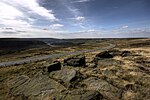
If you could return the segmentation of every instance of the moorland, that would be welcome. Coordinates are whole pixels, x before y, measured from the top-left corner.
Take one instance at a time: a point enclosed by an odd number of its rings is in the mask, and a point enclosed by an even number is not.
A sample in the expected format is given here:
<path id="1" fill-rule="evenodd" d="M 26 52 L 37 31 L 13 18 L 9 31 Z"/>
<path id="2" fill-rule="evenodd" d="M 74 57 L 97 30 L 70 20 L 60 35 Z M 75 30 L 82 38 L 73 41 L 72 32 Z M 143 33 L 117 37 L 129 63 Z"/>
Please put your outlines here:
<path id="1" fill-rule="evenodd" d="M 47 39 L 40 39 L 42 38 L 34 39 L 21 39 L 15 38 L 13 39 L 0 39 L 0 100 L 149 100 L 150 96 L 150 38 L 110 39 Z"/>

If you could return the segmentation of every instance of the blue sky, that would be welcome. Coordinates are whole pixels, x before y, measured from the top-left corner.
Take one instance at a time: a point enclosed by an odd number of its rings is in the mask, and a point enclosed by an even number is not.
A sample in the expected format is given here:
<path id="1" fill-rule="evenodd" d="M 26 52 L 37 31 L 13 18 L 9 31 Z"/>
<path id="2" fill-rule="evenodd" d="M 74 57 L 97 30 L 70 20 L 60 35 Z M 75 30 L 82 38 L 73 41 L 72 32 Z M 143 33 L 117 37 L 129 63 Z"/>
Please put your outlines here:
<path id="1" fill-rule="evenodd" d="M 39 38 L 43 37 L 48 38 L 91 38 L 124 37 L 150 37 L 150 0 L 0 0 L 0 29 L 1 27 L 0 33 L 0 37 L 22 37 L 31 38 L 29 37 L 35 38 L 39 37 Z"/>

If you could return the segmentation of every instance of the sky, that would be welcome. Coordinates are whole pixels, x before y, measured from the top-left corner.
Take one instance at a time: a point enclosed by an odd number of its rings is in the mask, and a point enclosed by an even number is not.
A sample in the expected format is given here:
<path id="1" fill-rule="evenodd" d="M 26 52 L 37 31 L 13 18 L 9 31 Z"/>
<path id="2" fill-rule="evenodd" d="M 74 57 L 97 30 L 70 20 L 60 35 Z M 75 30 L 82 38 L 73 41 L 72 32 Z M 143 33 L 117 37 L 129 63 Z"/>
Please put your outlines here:
<path id="1" fill-rule="evenodd" d="M 0 0 L 0 38 L 12 38 L 10 37 L 17 38 L 110 38 L 143 37 L 150 37 L 150 0 Z"/>

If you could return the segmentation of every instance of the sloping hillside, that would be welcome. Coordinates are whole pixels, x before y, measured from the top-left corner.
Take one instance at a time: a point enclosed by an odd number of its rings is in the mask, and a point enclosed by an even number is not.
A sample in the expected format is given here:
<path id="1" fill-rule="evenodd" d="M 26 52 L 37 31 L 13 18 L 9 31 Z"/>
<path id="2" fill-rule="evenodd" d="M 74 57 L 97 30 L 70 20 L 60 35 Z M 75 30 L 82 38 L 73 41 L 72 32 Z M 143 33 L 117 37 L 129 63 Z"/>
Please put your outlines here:
<path id="1" fill-rule="evenodd" d="M 41 41 L 34 39 L 16 39 L 18 38 L 10 39 L 6 38 L 4 39 L 0 39 L 0 53 L 3 54 L 10 53 L 14 51 L 23 50 L 34 48 L 38 48 L 47 47 L 48 45 L 42 41 Z"/>

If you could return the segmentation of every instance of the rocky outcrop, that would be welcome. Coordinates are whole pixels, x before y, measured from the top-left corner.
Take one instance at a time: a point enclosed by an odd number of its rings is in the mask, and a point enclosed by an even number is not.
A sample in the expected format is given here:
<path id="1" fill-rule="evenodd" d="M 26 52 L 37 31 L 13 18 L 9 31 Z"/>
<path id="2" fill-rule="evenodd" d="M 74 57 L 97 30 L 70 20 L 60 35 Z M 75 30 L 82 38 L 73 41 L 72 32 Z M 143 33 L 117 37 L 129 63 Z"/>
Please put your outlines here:
<path id="1" fill-rule="evenodd" d="M 107 51 L 103 51 L 105 52 L 102 52 L 96 55 L 93 61 L 94 62 L 97 64 L 99 60 L 108 59 L 109 58 L 113 58 L 113 56 Z"/>
<path id="2" fill-rule="evenodd" d="M 11 96 L 15 97 L 19 97 L 17 96 L 19 95 L 24 98 L 27 97 L 31 99 L 31 100 L 35 99 L 36 100 L 41 100 L 41 95 L 42 97 L 43 93 L 49 93 L 51 91 L 55 91 L 59 92 L 66 89 L 64 86 L 54 80 L 49 78 L 48 76 L 44 75 L 39 75 L 32 77 L 34 78 L 30 78 L 27 76 L 23 75 L 18 77 L 14 79 L 13 79 L 8 82 L 8 88 L 9 86 Z"/>
<path id="3" fill-rule="evenodd" d="M 129 51 L 124 50 L 126 51 L 122 51 L 115 49 L 107 51 L 113 56 L 118 56 L 125 57 L 130 55 L 132 53 Z"/>
<path id="4" fill-rule="evenodd" d="M 46 100 L 102 100 L 103 97 L 98 91 L 92 90 L 76 89 L 75 90 L 69 91 L 65 91 L 61 93 L 58 94 L 58 93 L 52 96 L 53 95 L 48 95 L 43 99 Z"/>
<path id="5" fill-rule="evenodd" d="M 107 81 L 93 77 L 90 77 L 90 78 L 83 80 L 82 84 L 86 85 L 87 89 L 90 90 L 97 90 L 98 91 L 109 100 L 119 100 L 120 96 L 121 98 L 121 93 L 120 89 L 119 89 L 116 87 L 115 87 L 107 82 Z"/>
<path id="6" fill-rule="evenodd" d="M 1 81 L 0 88 L 0 100 L 149 100 L 150 96 L 150 89 L 147 87 L 150 87 L 150 76 L 149 71 L 150 73 L 149 66 L 150 68 L 149 60 L 150 56 L 149 55 L 149 48 L 131 48 L 127 46 L 127 42 L 123 43 L 122 47 L 118 47 L 120 45 L 119 42 L 115 42 L 117 48 L 114 48 L 110 50 L 100 53 L 96 55 L 98 51 L 86 52 L 86 63 L 85 60 L 85 56 L 81 55 L 82 56 L 75 56 L 64 59 L 64 66 L 61 66 L 61 63 L 57 61 L 62 61 L 63 57 L 55 61 L 50 64 L 49 60 L 37 62 L 33 62 L 30 64 L 19 65 L 1 68 L 0 83 Z M 94 57 L 97 61 L 97 64 L 93 60 Z M 124 45 L 128 48 L 123 48 Z M 66 56 L 68 55 L 63 55 Z"/>
<path id="7" fill-rule="evenodd" d="M 84 63 L 86 63 L 85 58 L 86 57 L 82 55 L 79 55 L 75 56 L 68 58 L 64 60 L 64 65 L 67 66 L 80 67 L 85 67 L 86 64 Z"/>
<path id="8" fill-rule="evenodd" d="M 103 51 L 105 52 L 102 52 L 96 55 L 97 58 L 112 58 L 113 56 L 107 51 Z"/>
<path id="9" fill-rule="evenodd" d="M 58 61 L 54 61 L 54 62 L 47 66 L 45 70 L 44 68 L 45 71 L 50 73 L 50 72 L 54 71 L 61 70 L 61 63 Z"/>
<path id="10" fill-rule="evenodd" d="M 75 100 L 73 99 L 80 100 L 102 100 L 103 96 L 103 95 L 98 92 L 97 90 L 93 90 L 81 89 L 68 90 L 62 85 L 56 81 L 52 79 L 45 75 L 41 75 L 41 74 L 31 78 L 30 78 L 27 76 L 23 75 L 13 79 L 8 82 L 8 86 L 10 90 L 10 94 L 14 99 L 15 100 Z M 76 75 L 76 71 L 70 69 L 70 70 L 65 69 L 61 72 L 56 71 L 55 75 L 57 75 L 53 77 L 60 79 L 61 79 L 66 82 L 70 82 Z M 69 71 L 65 77 L 64 73 L 67 71 Z M 63 75 L 61 74 L 63 73 Z M 58 75 L 59 74 L 61 75 Z M 62 78 L 61 76 L 62 75 Z"/>
<path id="11" fill-rule="evenodd" d="M 51 79 L 52 78 L 63 82 L 65 86 L 69 87 L 71 84 L 71 82 L 76 81 L 78 81 L 75 79 L 79 78 L 80 75 L 79 72 L 71 68 L 63 68 L 63 69 L 59 71 L 55 71 L 51 73 L 50 74 Z"/>
<path id="12" fill-rule="evenodd" d="M 124 63 L 118 60 L 110 59 L 106 59 L 104 60 L 98 60 L 97 62 L 97 66 L 103 67 L 114 66 L 112 65 L 116 66 L 121 65 Z"/>
<path id="13" fill-rule="evenodd" d="M 115 50 L 104 51 L 96 55 L 93 61 L 94 62 L 97 64 L 99 60 L 102 60 L 100 61 L 105 60 L 109 58 L 113 58 L 114 56 L 118 56 L 125 57 L 130 55 L 132 53 L 129 51 L 122 51 L 114 49 Z M 109 61 L 109 63 L 110 63 L 110 62 Z"/>

